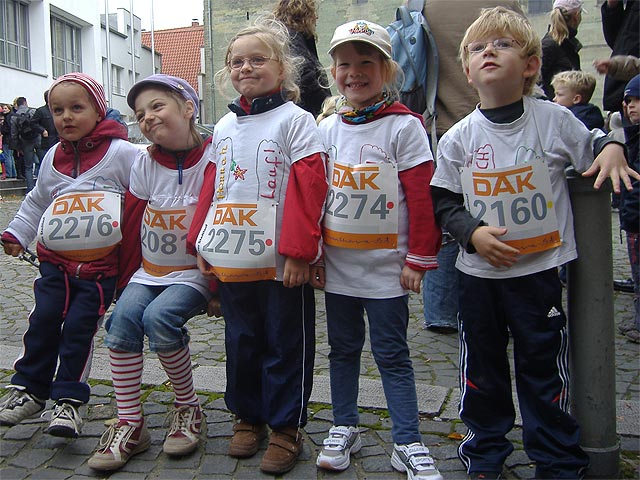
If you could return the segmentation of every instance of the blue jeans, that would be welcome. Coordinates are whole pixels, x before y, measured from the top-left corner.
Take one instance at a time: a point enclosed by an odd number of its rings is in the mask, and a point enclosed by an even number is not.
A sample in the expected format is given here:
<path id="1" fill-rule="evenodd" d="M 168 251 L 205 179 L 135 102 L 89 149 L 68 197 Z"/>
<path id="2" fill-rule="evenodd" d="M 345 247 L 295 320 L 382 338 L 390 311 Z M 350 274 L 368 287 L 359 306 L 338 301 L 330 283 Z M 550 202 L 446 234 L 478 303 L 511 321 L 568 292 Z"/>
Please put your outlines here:
<path id="1" fill-rule="evenodd" d="M 106 324 L 105 345 L 111 349 L 126 352 L 142 352 L 145 334 L 149 339 L 149 350 L 156 352 L 173 352 L 188 346 L 189 336 L 185 325 L 188 320 L 206 309 L 206 299 L 197 289 L 186 285 L 174 284 L 167 286 L 151 286 L 135 283 L 129 283 L 123 292 Z"/>
<path id="2" fill-rule="evenodd" d="M 13 155 L 13 150 L 9 148 L 8 144 L 3 143 L 2 147 L 5 158 L 5 162 L 6 174 L 7 178 L 16 178 L 17 174 L 14 160 Z"/>
<path id="3" fill-rule="evenodd" d="M 358 396 L 361 353 L 365 340 L 364 310 L 367 312 L 372 352 L 380 373 L 390 416 L 392 420 L 392 438 L 396 444 L 406 444 L 421 441 L 414 373 L 407 343 L 408 311 L 408 296 L 385 299 L 368 299 L 325 293 L 326 305 L 328 338 L 331 349 L 329 354 L 330 364 L 330 381 L 334 420 L 335 425 L 354 426 L 359 424 Z"/>
<path id="4" fill-rule="evenodd" d="M 458 328 L 457 318 L 458 314 L 458 291 L 459 273 L 455 266 L 459 248 L 457 241 L 450 241 L 442 245 L 437 257 L 439 268 L 425 272 L 422 285 L 423 290 L 424 322 L 425 327 L 445 327 Z"/>

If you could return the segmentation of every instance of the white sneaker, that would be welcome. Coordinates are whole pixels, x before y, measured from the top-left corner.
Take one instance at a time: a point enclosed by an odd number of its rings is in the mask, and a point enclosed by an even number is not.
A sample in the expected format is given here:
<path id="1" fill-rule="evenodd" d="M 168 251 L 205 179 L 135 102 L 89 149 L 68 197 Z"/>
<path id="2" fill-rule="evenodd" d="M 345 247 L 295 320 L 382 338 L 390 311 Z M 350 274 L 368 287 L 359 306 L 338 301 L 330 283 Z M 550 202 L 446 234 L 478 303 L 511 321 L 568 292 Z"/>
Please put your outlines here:
<path id="1" fill-rule="evenodd" d="M 206 430 L 206 422 L 204 419 L 204 415 L 199 405 L 193 406 L 185 405 L 176 408 L 171 412 L 172 418 L 170 427 L 163 446 L 163 451 L 169 455 L 185 455 L 195 450 L 198 446 L 201 434 Z"/>
<path id="2" fill-rule="evenodd" d="M 357 452 L 361 449 L 362 445 L 360 434 L 357 427 L 349 426 L 332 426 L 329 431 L 329 436 L 323 442 L 323 448 L 317 458 L 316 465 L 321 468 L 340 471 L 347 469 L 350 464 L 350 455 Z"/>
<path id="3" fill-rule="evenodd" d="M 408 480 L 443 480 L 442 476 L 436 467 L 433 459 L 430 455 L 429 449 L 420 442 L 416 442 L 408 445 L 400 445 L 394 444 L 394 450 L 391 459 L 392 467 L 397 470 L 406 472 Z"/>
<path id="4" fill-rule="evenodd" d="M 118 469 L 125 465 L 132 456 L 145 451 L 150 447 L 151 443 L 150 435 L 143 420 L 140 426 L 136 427 L 127 423 L 126 421 L 122 420 L 109 426 L 100 439 L 99 444 L 95 452 L 88 462 L 88 466 L 93 469 L 98 470 L 110 471 Z"/>
<path id="5" fill-rule="evenodd" d="M 78 437 L 82 429 L 83 421 L 79 414 L 76 406 L 65 399 L 57 401 L 54 407 L 50 422 L 45 431 L 51 435 L 59 437 L 74 438 Z"/>
<path id="6" fill-rule="evenodd" d="M 8 385 L 9 392 L 0 399 L 0 425 L 7 426 L 13 426 L 21 422 L 22 420 L 36 416 L 45 409 L 45 401 L 38 398 L 26 392 L 25 387 L 17 385 Z"/>

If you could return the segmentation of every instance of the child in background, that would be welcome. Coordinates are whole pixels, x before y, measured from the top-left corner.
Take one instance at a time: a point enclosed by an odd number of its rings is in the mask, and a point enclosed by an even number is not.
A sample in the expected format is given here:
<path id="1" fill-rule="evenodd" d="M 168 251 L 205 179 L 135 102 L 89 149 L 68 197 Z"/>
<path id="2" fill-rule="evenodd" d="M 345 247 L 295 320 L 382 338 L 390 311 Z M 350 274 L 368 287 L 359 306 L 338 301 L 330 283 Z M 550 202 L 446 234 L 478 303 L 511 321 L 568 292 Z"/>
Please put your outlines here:
<path id="1" fill-rule="evenodd" d="M 626 231 L 628 252 L 632 275 L 634 299 L 634 319 L 630 322 L 625 322 L 618 328 L 631 342 L 640 343 L 640 236 L 639 232 L 640 226 L 640 181 L 632 180 L 632 190 L 621 192 L 619 213 L 621 229 Z M 636 170 L 640 172 L 640 75 L 636 75 L 627 84 L 624 91 L 623 110 L 630 125 L 624 128 L 629 157 L 629 165 Z"/>
<path id="2" fill-rule="evenodd" d="M 325 289 L 328 337 L 330 348 L 330 377 L 334 422 L 316 462 L 319 467 L 330 470 L 344 470 L 350 466 L 350 456 L 361 448 L 357 402 L 361 354 L 365 339 L 364 310 L 368 317 L 372 351 L 380 373 L 392 423 L 393 451 L 390 464 L 397 470 L 406 471 L 409 479 L 438 480 L 442 478 L 421 439 L 414 374 L 407 341 L 409 291 L 419 292 L 424 272 L 437 267 L 436 257 L 441 241 L 441 229 L 436 226 L 428 184 L 433 174 L 433 160 L 422 118 L 397 101 L 398 64 L 392 60 L 390 38 L 384 27 L 365 20 L 356 20 L 338 27 L 331 40 L 329 53 L 333 60 L 331 71 L 341 96 L 337 101 L 336 113 L 321 121 L 319 129 L 329 150 L 330 166 L 328 174 L 331 184 L 324 216 L 325 267 L 313 267 L 312 286 Z"/>
<path id="3" fill-rule="evenodd" d="M 639 178 L 625 163 L 624 148 L 596 129 L 589 131 L 573 114 L 559 105 L 530 97 L 540 70 L 542 44 L 527 18 L 501 7 L 484 10 L 466 32 L 459 49 L 465 74 L 481 99 L 476 110 L 452 127 L 442 138 L 438 146 L 437 169 L 431 183 L 437 218 L 462 246 L 456 266 L 460 271 L 460 416 L 469 430 L 457 451 L 471 478 L 499 478 L 505 460 L 514 448 L 507 436 L 515 421 L 507 348 L 510 333 L 513 339 L 516 385 L 522 420 L 525 452 L 536 464 L 535 478 L 581 478 L 590 460 L 579 444 L 579 426 L 569 413 L 568 334 L 557 267 L 577 257 L 569 195 L 564 169 L 568 162 L 587 177 L 601 170 L 593 186 L 597 188 L 611 175 L 614 190 L 620 191 L 619 178 L 630 189 L 630 177 Z"/>
<path id="4" fill-rule="evenodd" d="M 553 101 L 567 108 L 590 130 L 595 128 L 604 129 L 604 119 L 601 111 L 596 105 L 589 103 L 596 86 L 596 77 L 590 73 L 577 70 L 559 72 L 552 77 L 551 85 L 555 91 L 555 95 Z"/>
<path id="5" fill-rule="evenodd" d="M 105 343 L 108 348 L 118 411 L 118 422 L 108 427 L 88 464 L 96 470 L 115 470 L 126 464 L 130 457 L 149 448 L 151 440 L 144 421 L 141 403 L 144 336 L 149 337 L 149 349 L 155 352 L 172 385 L 175 395 L 175 406 L 170 427 L 163 446 L 164 452 L 170 455 L 185 455 L 196 449 L 206 422 L 194 389 L 189 348 L 189 336 L 185 325 L 190 318 L 204 311 L 210 298 L 208 280 L 197 270 L 196 257 L 186 252 L 186 237 L 201 190 L 210 139 L 204 142 L 195 128 L 199 99 L 192 87 L 184 79 L 162 74 L 156 74 L 134 84 L 127 97 L 127 102 L 134 111 L 142 133 L 153 144 L 144 155 L 138 157 L 131 170 L 130 191 L 137 201 L 136 215 L 127 225 L 140 234 L 142 262 L 130 262 L 138 268 L 120 297 L 106 325 Z"/>
<path id="6" fill-rule="evenodd" d="M 312 386 L 315 345 L 315 307 L 313 290 L 308 284 L 309 264 L 319 259 L 321 243 L 320 221 L 327 190 L 324 148 L 312 115 L 294 104 L 299 96 L 296 67 L 290 52 L 287 30 L 280 22 L 264 18 L 237 33 L 231 40 L 225 56 L 225 67 L 216 74 L 223 88 L 229 81 L 240 95 L 229 105 L 230 111 L 215 126 L 211 160 L 189 236 L 190 245 L 197 247 L 201 269 L 219 279 L 219 293 L 224 313 L 227 383 L 225 398 L 227 406 L 237 419 L 228 454 L 234 457 L 251 457 L 256 453 L 269 425 L 271 432 L 269 443 L 260 465 L 262 472 L 280 474 L 293 469 L 302 449 L 301 429 L 307 422 L 306 410 Z"/>
<path id="7" fill-rule="evenodd" d="M 128 216 L 122 207 L 129 184 L 130 167 L 139 150 L 127 141 L 127 130 L 116 122 L 105 119 L 106 103 L 103 88 L 94 78 L 82 73 L 70 73 L 57 78 L 50 87 L 49 105 L 61 142 L 49 150 L 43 160 L 37 185 L 26 197 L 15 217 L 2 235 L 5 253 L 18 257 L 37 237 L 37 252 L 40 262 L 40 275 L 34 282 L 35 306 L 29 316 L 29 326 L 23 338 L 25 350 L 14 365 L 16 371 L 7 395 L 0 400 L 0 425 L 14 425 L 43 411 L 48 397 L 56 401 L 47 431 L 54 436 L 78 437 L 83 423 L 77 408 L 89 400 L 90 388 L 86 381 L 91 362 L 93 340 L 101 319 L 114 297 L 117 286 L 119 254 L 127 249 L 122 227 Z"/>

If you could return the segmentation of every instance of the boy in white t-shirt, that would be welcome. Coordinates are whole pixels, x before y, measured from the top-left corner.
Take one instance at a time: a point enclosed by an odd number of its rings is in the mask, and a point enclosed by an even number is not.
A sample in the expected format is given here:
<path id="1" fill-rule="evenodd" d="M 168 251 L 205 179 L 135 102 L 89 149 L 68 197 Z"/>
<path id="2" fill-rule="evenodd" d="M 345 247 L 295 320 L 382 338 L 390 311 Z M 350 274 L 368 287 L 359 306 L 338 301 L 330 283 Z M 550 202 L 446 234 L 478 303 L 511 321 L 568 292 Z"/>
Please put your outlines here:
<path id="1" fill-rule="evenodd" d="M 469 429 L 457 451 L 471 478 L 499 478 L 504 461 L 514 448 L 506 436 L 514 424 L 515 412 L 511 396 L 511 378 L 506 351 L 510 331 L 513 337 L 517 392 L 523 420 L 523 439 L 526 453 L 536 464 L 535 478 L 580 478 L 590 459 L 579 445 L 579 426 L 569 414 L 567 328 L 556 267 L 577 257 L 568 189 L 564 173 L 566 162 L 588 177 L 601 170 L 593 186 L 598 189 L 608 175 L 612 178 L 615 192 L 620 190 L 620 178 L 630 189 L 630 176 L 639 177 L 625 162 L 624 147 L 597 130 L 590 131 L 565 108 L 529 97 L 541 69 L 541 43 L 530 23 L 521 15 L 499 7 L 484 11 L 468 29 L 460 45 L 460 55 L 469 83 L 477 90 L 481 101 L 475 110 L 444 134 L 438 149 L 438 167 L 431 183 L 437 221 L 457 238 L 462 247 L 456 265 L 460 272 L 460 416 Z"/>

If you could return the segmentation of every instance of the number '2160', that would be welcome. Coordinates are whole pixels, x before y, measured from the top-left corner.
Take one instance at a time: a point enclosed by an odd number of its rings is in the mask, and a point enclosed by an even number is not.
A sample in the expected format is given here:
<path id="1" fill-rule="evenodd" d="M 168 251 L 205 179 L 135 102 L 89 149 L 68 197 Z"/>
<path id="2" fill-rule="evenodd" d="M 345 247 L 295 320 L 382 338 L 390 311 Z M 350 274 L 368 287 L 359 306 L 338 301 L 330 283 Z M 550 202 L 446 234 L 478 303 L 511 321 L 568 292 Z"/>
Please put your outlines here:
<path id="1" fill-rule="evenodd" d="M 544 219 L 547 215 L 548 210 L 547 203 L 543 194 L 536 193 L 532 196 L 530 204 L 526 197 L 518 197 L 511 202 L 510 215 L 512 223 L 516 225 L 522 225 L 530 221 L 532 217 L 539 221 Z M 503 200 L 498 200 L 488 205 L 489 208 L 497 213 L 499 225 L 506 226 L 505 215 L 505 208 Z M 479 210 L 475 218 L 482 219 L 487 211 L 487 204 L 483 201 L 479 199 L 475 199 L 473 203 L 473 207 Z"/>

